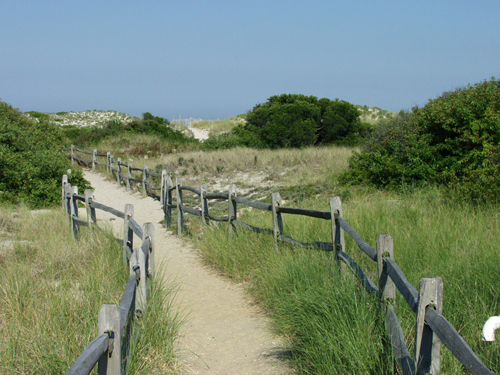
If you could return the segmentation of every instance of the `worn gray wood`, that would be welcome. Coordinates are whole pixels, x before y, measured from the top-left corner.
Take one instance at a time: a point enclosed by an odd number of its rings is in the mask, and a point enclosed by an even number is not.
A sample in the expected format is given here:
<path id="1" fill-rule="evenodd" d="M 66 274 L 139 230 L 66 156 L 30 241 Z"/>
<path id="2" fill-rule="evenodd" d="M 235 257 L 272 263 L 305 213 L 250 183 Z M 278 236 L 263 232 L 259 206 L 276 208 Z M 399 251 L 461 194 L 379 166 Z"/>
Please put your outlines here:
<path id="1" fill-rule="evenodd" d="M 142 239 L 143 235 L 143 233 L 142 229 L 138 223 L 132 218 L 130 218 L 129 221 L 129 226 L 138 237 Z"/>
<path id="2" fill-rule="evenodd" d="M 438 336 L 434 334 L 431 328 L 425 323 L 426 313 L 427 309 L 434 309 L 438 314 L 442 314 L 443 286 L 443 282 L 441 278 L 438 277 L 426 278 L 421 279 L 420 283 L 418 307 L 416 319 L 415 340 L 415 360 L 417 363 L 417 375 L 429 373 L 433 375 L 439 375 L 440 371 L 440 354 L 441 342 Z"/>
<path id="3" fill-rule="evenodd" d="M 88 189 L 86 189 L 84 193 L 85 193 L 85 205 L 87 218 L 88 226 L 90 229 L 92 226 L 92 214 L 91 210 L 92 210 L 90 205 L 93 199 L 93 194 L 92 190 Z"/>
<path id="4" fill-rule="evenodd" d="M 136 255 L 139 268 L 140 272 L 138 279 L 139 283 L 136 292 L 136 304 L 137 308 L 142 314 L 145 310 L 147 305 L 147 256 L 142 250 L 141 248 L 135 250 Z"/>
<path id="5" fill-rule="evenodd" d="M 228 194 L 228 232 L 230 235 L 233 231 L 233 225 L 232 221 L 237 220 L 237 204 L 235 200 L 234 199 L 237 195 L 237 188 L 235 184 L 230 184 Z"/>
<path id="6" fill-rule="evenodd" d="M 388 337 L 391 344 L 392 350 L 394 357 L 400 366 L 404 375 L 415 375 L 415 363 L 408 350 L 405 343 L 405 339 L 399 322 L 392 306 L 388 304 L 387 308 L 385 321 Z"/>
<path id="7" fill-rule="evenodd" d="M 112 345 L 108 346 L 107 360 L 99 360 L 98 371 L 99 375 L 121 375 L 121 343 L 120 320 L 120 314 L 118 306 L 115 304 L 103 304 L 98 315 L 98 334 L 101 335 L 105 333 L 108 333 L 112 339 Z M 104 364 L 106 365 L 104 369 Z"/>
<path id="8" fill-rule="evenodd" d="M 105 205 L 94 201 L 92 201 L 91 206 L 91 207 L 105 211 L 110 213 L 122 219 L 124 218 L 124 213 L 111 207 Z"/>
<path id="9" fill-rule="evenodd" d="M 366 291 L 377 296 L 377 298 L 380 294 L 379 289 L 375 284 L 365 273 L 353 259 L 348 256 L 345 252 L 339 250 L 338 255 L 340 260 L 344 262 L 354 273 L 360 281 L 362 286 L 364 287 Z"/>
<path id="10" fill-rule="evenodd" d="M 330 212 L 324 211 L 301 208 L 287 207 L 283 206 L 278 209 L 278 212 L 283 213 L 292 214 L 311 217 L 318 218 L 326 220 L 330 220 L 331 216 Z"/>
<path id="11" fill-rule="evenodd" d="M 280 194 L 277 192 L 272 194 L 271 198 L 272 200 L 272 208 L 273 230 L 273 234 L 276 250 L 279 251 L 278 242 L 278 237 L 283 234 L 283 221 L 281 213 L 277 212 L 277 208 L 281 207 L 282 201 Z"/>
<path id="12" fill-rule="evenodd" d="M 150 241 L 149 250 L 148 248 L 149 253 L 147 259 L 147 276 L 149 277 L 153 275 L 155 267 L 154 261 L 155 253 L 154 248 L 155 250 L 155 240 L 154 242 L 155 235 L 155 231 L 153 223 L 149 222 L 143 225 L 143 234 L 142 241 L 145 242 L 148 238 Z"/>
<path id="13" fill-rule="evenodd" d="M 412 310 L 417 314 L 418 300 L 418 293 L 416 289 L 409 283 L 404 274 L 397 264 L 393 259 L 389 258 L 385 258 L 385 264 L 387 268 L 387 272 L 389 276 L 393 281 L 396 287 L 404 298 L 407 303 Z"/>
<path id="14" fill-rule="evenodd" d="M 62 180 L 62 209 L 66 211 L 67 211 L 66 207 L 67 207 L 66 201 L 65 186 L 68 182 L 68 177 L 67 175 L 63 175 Z"/>
<path id="15" fill-rule="evenodd" d="M 426 322 L 431 328 L 434 333 L 439 337 L 441 341 L 452 353 L 460 362 L 464 367 L 474 375 L 495 375 L 492 371 L 486 367 L 482 361 L 478 357 L 457 331 L 446 319 L 446 318 L 433 309 L 427 309 L 426 314 Z"/>
<path id="16" fill-rule="evenodd" d="M 69 185 L 70 190 L 69 195 L 70 193 L 70 206 L 72 234 L 72 238 L 76 240 L 78 233 L 78 226 L 74 219 L 78 217 L 78 211 L 77 202 L 73 197 L 74 194 L 78 194 L 78 188 L 77 186 L 71 187 L 71 185 Z"/>
<path id="17" fill-rule="evenodd" d="M 143 197 L 146 197 L 147 195 L 147 189 L 146 185 L 147 181 L 147 176 L 148 166 L 146 165 L 144 165 L 143 175 L 142 188 L 142 193 Z"/>
<path id="18" fill-rule="evenodd" d="M 109 151 L 106 154 L 107 162 L 106 160 L 107 166 L 107 172 L 109 173 L 111 172 L 110 167 L 111 169 L 111 155 Z"/>
<path id="19" fill-rule="evenodd" d="M 200 191 L 200 200 L 202 221 L 203 225 L 209 225 L 209 218 L 208 201 L 206 197 L 206 196 L 208 189 L 207 184 L 201 184 Z"/>
<path id="20" fill-rule="evenodd" d="M 130 191 L 131 187 L 130 185 L 131 173 L 132 163 L 129 162 L 127 168 L 127 173 L 126 190 L 129 191 Z"/>
<path id="21" fill-rule="evenodd" d="M 171 177 L 167 175 L 166 177 L 165 190 L 165 194 L 166 196 L 164 200 L 165 201 L 164 208 L 164 213 L 165 225 L 168 230 L 171 226 L 172 212 L 172 193 L 173 183 Z"/>
<path id="22" fill-rule="evenodd" d="M 123 240 L 123 259 L 124 265 L 127 265 L 131 254 L 133 249 L 133 231 L 129 225 L 130 219 L 133 219 L 134 213 L 134 206 L 131 204 L 125 204 L 124 211 L 124 217 Z"/>
<path id="23" fill-rule="evenodd" d="M 97 154 L 97 150 L 95 149 L 94 148 L 92 155 L 92 171 L 95 171 L 96 169 Z"/>
<path id="24" fill-rule="evenodd" d="M 92 341 L 84 350 L 65 375 L 88 375 L 92 370 L 95 366 L 101 357 L 107 353 L 108 347 L 109 338 L 107 334 L 102 334 Z"/>
<path id="25" fill-rule="evenodd" d="M 74 145 L 71 145 L 71 164 L 73 167 L 74 163 Z"/>
<path id="26" fill-rule="evenodd" d="M 165 189 L 166 177 L 167 173 L 166 169 L 162 169 L 161 178 L 161 186 L 160 199 L 160 203 L 163 208 L 165 197 Z"/>
<path id="27" fill-rule="evenodd" d="M 249 201 L 249 200 L 242 197 L 235 197 L 235 201 L 238 203 L 258 209 L 268 211 L 272 211 L 272 205 L 267 203 Z M 278 209 L 281 210 L 281 207 Z"/>
<path id="28" fill-rule="evenodd" d="M 117 181 L 118 185 L 121 186 L 121 158 L 118 158 L 118 159 L 117 165 L 118 163 Z"/>
<path id="29" fill-rule="evenodd" d="M 129 327 L 134 315 L 135 309 L 135 293 L 137 285 L 137 281 L 134 272 L 129 278 L 127 283 L 119 305 L 120 317 L 120 331 L 122 335 L 122 339 L 125 337 Z"/>
<path id="30" fill-rule="evenodd" d="M 182 189 L 181 191 L 180 187 L 182 184 L 182 182 L 180 178 L 176 178 L 176 192 L 177 196 L 176 200 L 177 210 L 177 217 L 178 235 L 181 237 L 184 229 L 184 221 L 182 208 L 183 204 Z"/>
<path id="31" fill-rule="evenodd" d="M 338 217 L 338 223 L 345 232 L 350 235 L 352 239 L 356 242 L 360 249 L 372 259 L 372 260 L 377 261 L 377 250 L 371 246 L 366 243 L 354 230 L 342 217 Z"/>
<path id="32" fill-rule="evenodd" d="M 344 232 L 341 227 L 339 223 L 339 219 L 343 217 L 342 207 L 342 203 L 340 198 L 341 197 L 337 196 L 330 199 L 330 210 L 332 233 L 332 241 L 334 245 L 336 252 L 341 251 L 345 251 L 345 241 Z"/>
<path id="33" fill-rule="evenodd" d="M 396 288 L 394 283 L 391 279 L 387 277 L 387 269 L 384 265 L 385 258 L 389 258 L 394 259 L 393 241 L 392 237 L 388 234 L 379 234 L 377 241 L 377 262 L 378 268 L 379 288 L 383 291 L 381 298 L 385 301 L 389 299 L 394 306 L 396 299 Z M 384 281 L 382 286 L 382 280 Z"/>

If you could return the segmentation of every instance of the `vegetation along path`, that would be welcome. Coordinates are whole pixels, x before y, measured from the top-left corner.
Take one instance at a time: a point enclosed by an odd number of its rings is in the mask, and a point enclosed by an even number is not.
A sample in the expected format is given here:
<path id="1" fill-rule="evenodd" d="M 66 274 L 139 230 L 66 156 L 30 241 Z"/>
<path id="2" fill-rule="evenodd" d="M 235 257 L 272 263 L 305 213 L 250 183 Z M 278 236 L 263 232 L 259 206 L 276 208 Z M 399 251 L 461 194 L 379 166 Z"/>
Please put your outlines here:
<path id="1" fill-rule="evenodd" d="M 151 221 L 155 227 L 155 263 L 162 266 L 163 275 L 169 283 L 173 281 L 179 283 L 179 292 L 174 306 L 186 314 L 186 322 L 181 330 L 179 364 L 183 374 L 287 374 L 293 372 L 281 358 L 286 352 L 281 339 L 272 335 L 268 329 L 268 321 L 244 292 L 241 286 L 224 279 L 211 270 L 203 266 L 195 250 L 189 245 L 164 228 L 160 221 L 164 219 L 160 203 L 150 198 L 142 198 L 139 193 L 130 194 L 112 182 L 106 181 L 102 175 L 86 171 L 85 177 L 95 189 L 94 198 L 97 202 L 122 210 L 126 202 L 134 205 L 134 218 L 140 225 Z M 98 219 L 109 220 L 117 236 L 121 238 L 123 232 L 122 223 L 103 212 L 98 214 Z"/>

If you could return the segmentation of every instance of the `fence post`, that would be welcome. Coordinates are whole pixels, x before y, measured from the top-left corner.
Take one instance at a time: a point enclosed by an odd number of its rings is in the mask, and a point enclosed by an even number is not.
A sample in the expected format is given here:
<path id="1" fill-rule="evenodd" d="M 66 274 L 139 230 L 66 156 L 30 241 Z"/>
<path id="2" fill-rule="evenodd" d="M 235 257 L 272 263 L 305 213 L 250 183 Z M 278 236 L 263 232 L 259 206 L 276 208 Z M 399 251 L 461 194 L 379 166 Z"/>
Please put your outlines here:
<path id="1" fill-rule="evenodd" d="M 68 177 L 67 175 L 63 175 L 62 180 L 62 209 L 65 210 L 66 210 L 66 201 L 65 186 L 68 182 Z"/>
<path id="2" fill-rule="evenodd" d="M 344 232 L 341 228 L 338 222 L 338 218 L 342 217 L 342 203 L 340 198 L 341 197 L 337 196 L 330 199 L 330 205 L 332 232 L 332 236 L 334 247 L 334 251 L 337 261 L 340 262 L 338 254 L 339 251 L 345 251 L 345 245 Z"/>
<path id="3" fill-rule="evenodd" d="M 415 343 L 415 361 L 417 369 L 417 374 L 422 374 L 429 373 L 433 375 L 439 375 L 440 371 L 440 357 L 441 341 L 433 332 L 431 328 L 425 323 L 426 308 L 434 308 L 438 314 L 442 314 L 443 286 L 443 280 L 439 277 L 432 278 L 422 278 L 420 283 L 418 309 L 416 318 Z"/>
<path id="4" fill-rule="evenodd" d="M 99 359 L 98 366 L 98 374 L 115 375 L 121 375 L 121 342 L 120 319 L 120 314 L 118 306 L 115 304 L 103 304 L 100 309 L 98 316 L 98 334 L 99 336 L 107 332 L 110 338 L 110 343 L 108 347 L 108 351 Z"/>
<path id="5" fill-rule="evenodd" d="M 78 233 L 78 226 L 74 220 L 73 217 L 78 217 L 78 205 L 77 201 L 74 197 L 75 194 L 78 194 L 78 187 L 76 186 L 71 187 L 71 184 L 70 187 L 69 191 L 70 197 L 70 210 L 71 218 L 72 236 L 73 240 L 77 237 Z"/>
<path id="6" fill-rule="evenodd" d="M 232 222 L 237 219 L 237 205 L 236 200 L 232 199 L 236 197 L 237 188 L 235 184 L 230 184 L 229 188 L 228 197 L 228 233 L 230 234 L 232 233 L 234 224 Z"/>
<path id="7" fill-rule="evenodd" d="M 93 151 L 92 167 L 92 171 L 95 171 L 96 169 L 97 154 L 97 150 L 95 148 Z"/>
<path id="8" fill-rule="evenodd" d="M 208 201 L 206 197 L 206 196 L 208 189 L 207 184 L 201 184 L 200 190 L 201 192 L 200 196 L 201 202 L 201 208 L 202 224 L 204 225 L 208 225 L 209 223 L 209 218 Z"/>
<path id="9" fill-rule="evenodd" d="M 181 178 L 176 178 L 176 189 L 177 197 L 176 201 L 177 207 L 177 215 L 178 235 L 181 236 L 183 232 L 184 223 L 183 214 L 182 208 L 183 204 L 182 189 L 181 191 L 180 186 L 182 186 Z"/>
<path id="10" fill-rule="evenodd" d="M 147 176 L 148 166 L 146 165 L 144 165 L 143 174 L 143 186 L 142 193 L 143 197 L 146 197 L 147 195 L 147 185 L 146 187 L 147 180 Z"/>
<path id="11" fill-rule="evenodd" d="M 117 170 L 118 168 L 117 177 L 117 182 L 120 187 L 121 185 L 121 180 L 120 176 L 121 172 L 121 158 L 118 158 L 117 161 L 118 166 Z"/>
<path id="12" fill-rule="evenodd" d="M 160 204 L 163 208 L 164 203 L 165 195 L 164 197 L 165 191 L 165 184 L 166 180 L 165 180 L 167 172 L 166 169 L 162 169 L 161 176 L 161 187 L 160 200 Z"/>
<path id="13" fill-rule="evenodd" d="M 110 167 L 111 165 L 111 155 L 109 151 L 106 153 L 107 163 L 106 161 L 107 165 L 107 172 L 110 173 L 111 171 Z"/>
<path id="14" fill-rule="evenodd" d="M 74 165 L 74 146 L 72 143 L 71 148 L 71 165 Z"/>
<path id="15" fill-rule="evenodd" d="M 149 236 L 150 240 L 150 244 L 149 253 L 147 257 L 147 263 L 146 267 L 147 273 L 148 278 L 152 276 L 154 271 L 154 253 L 155 255 L 154 248 L 155 248 L 154 243 L 155 231 L 153 223 L 149 222 L 143 225 L 143 237 L 142 242 L 146 241 Z"/>
<path id="16" fill-rule="evenodd" d="M 164 200 L 165 204 L 164 205 L 164 213 L 165 225 L 167 229 L 171 227 L 172 207 L 171 209 L 172 201 L 172 193 L 173 183 L 171 177 L 167 175 L 166 177 L 166 181 L 165 192 L 166 196 Z"/>
<path id="17" fill-rule="evenodd" d="M 125 204 L 124 211 L 124 218 L 123 241 L 123 261 L 126 266 L 133 251 L 133 230 L 129 226 L 129 221 L 133 218 L 134 214 L 134 206 L 131 204 Z"/>
<path id="18" fill-rule="evenodd" d="M 142 313 L 145 309 L 147 305 L 147 277 L 148 273 L 147 266 L 147 256 L 142 250 L 142 246 L 137 248 L 134 252 L 136 255 L 137 262 L 139 267 L 139 283 L 136 290 L 136 305 L 138 310 Z M 145 223 L 143 226 L 143 235 L 144 231 L 146 225 Z"/>
<path id="19" fill-rule="evenodd" d="M 71 219 L 72 209 L 72 201 L 71 203 L 72 189 L 71 185 L 69 182 L 65 184 L 65 209 L 67 213 L 70 217 Z"/>
<path id="20" fill-rule="evenodd" d="M 92 190 L 88 189 L 87 188 L 84 192 L 85 196 L 85 204 L 87 219 L 87 221 L 89 229 L 91 229 L 93 219 L 92 210 L 90 206 L 91 203 L 93 198 L 93 194 Z M 95 210 L 94 213 L 95 215 Z"/>
<path id="21" fill-rule="evenodd" d="M 384 265 L 384 258 L 388 257 L 394 260 L 393 241 L 392 237 L 388 234 L 380 234 L 377 238 L 377 260 L 378 268 L 379 288 L 384 291 L 381 296 L 382 301 L 386 301 L 389 298 L 394 306 L 396 299 L 396 288 L 394 283 L 391 278 L 387 276 L 387 271 Z M 385 281 L 384 285 L 381 285 L 381 281 Z"/>
<path id="22" fill-rule="evenodd" d="M 131 186 L 130 185 L 130 178 L 132 177 L 131 172 L 132 164 L 130 161 L 128 164 L 128 176 L 126 184 L 126 190 L 129 191 L 130 191 Z"/>
<path id="23" fill-rule="evenodd" d="M 277 252 L 279 252 L 278 241 L 279 236 L 283 234 L 283 223 L 282 216 L 281 212 L 278 212 L 277 207 L 281 207 L 282 201 L 280 194 L 277 192 L 272 194 L 272 210 L 273 228 L 273 232 L 274 240 Z"/>

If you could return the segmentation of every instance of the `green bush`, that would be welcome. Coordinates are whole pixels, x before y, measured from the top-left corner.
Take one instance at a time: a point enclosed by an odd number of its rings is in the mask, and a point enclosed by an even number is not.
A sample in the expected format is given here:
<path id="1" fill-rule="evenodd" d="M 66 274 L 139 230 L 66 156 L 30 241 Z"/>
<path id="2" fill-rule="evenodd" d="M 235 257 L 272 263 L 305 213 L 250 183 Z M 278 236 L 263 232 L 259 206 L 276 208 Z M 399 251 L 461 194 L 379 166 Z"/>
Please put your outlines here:
<path id="1" fill-rule="evenodd" d="M 70 166 L 69 158 L 62 152 L 62 133 L 58 127 L 51 124 L 42 117 L 40 122 L 32 120 L 8 104 L 0 101 L 0 201 L 19 203 L 23 202 L 33 208 L 52 206 L 61 201 L 61 184 L 62 176 Z M 84 180 L 80 170 L 74 170 L 72 174 L 72 182 L 82 189 L 89 188 L 88 182 Z"/>
<path id="2" fill-rule="evenodd" d="M 336 99 L 332 100 L 326 98 L 318 99 L 313 96 L 309 96 L 293 94 L 284 94 L 270 97 L 266 103 L 256 105 L 247 115 L 245 124 L 240 124 L 233 128 L 227 136 L 212 137 L 209 141 L 204 143 L 204 147 L 212 149 L 234 147 L 235 145 L 259 148 L 281 148 L 292 147 L 296 148 L 310 145 L 331 144 L 356 144 L 371 130 L 370 125 L 360 122 L 358 108 L 350 103 Z"/>
<path id="3" fill-rule="evenodd" d="M 350 161 L 350 169 L 342 176 L 343 180 L 352 183 L 367 183 L 380 187 L 400 187 L 410 183 L 415 185 L 438 184 L 446 186 L 449 193 L 457 197 L 469 199 L 476 202 L 499 201 L 500 195 L 500 81 L 493 79 L 445 93 L 441 96 L 428 102 L 423 108 L 415 108 L 409 113 L 402 112 L 393 118 L 382 122 L 363 145 L 361 152 L 353 156 Z"/>

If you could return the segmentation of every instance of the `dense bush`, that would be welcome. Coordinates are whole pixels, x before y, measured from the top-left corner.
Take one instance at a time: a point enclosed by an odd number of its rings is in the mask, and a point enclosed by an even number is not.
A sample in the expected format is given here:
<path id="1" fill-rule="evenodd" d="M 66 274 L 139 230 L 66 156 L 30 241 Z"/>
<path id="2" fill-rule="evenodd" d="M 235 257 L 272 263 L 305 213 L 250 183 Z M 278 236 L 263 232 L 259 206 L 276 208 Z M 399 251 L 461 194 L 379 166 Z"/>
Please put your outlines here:
<path id="1" fill-rule="evenodd" d="M 381 123 L 364 144 L 360 152 L 350 160 L 350 168 L 343 176 L 344 180 L 353 183 L 367 183 L 380 187 L 396 187 L 408 184 L 421 185 L 428 183 L 434 183 L 446 186 L 449 193 L 478 202 L 491 201 L 499 201 L 500 194 L 500 81 L 493 79 L 445 93 L 441 96 L 428 102 L 423 108 L 415 108 L 409 113 L 401 113 L 393 118 Z"/>
<path id="2" fill-rule="evenodd" d="M 22 202 L 33 208 L 50 206 L 60 202 L 61 198 L 61 183 L 62 177 L 70 166 L 69 158 L 62 152 L 62 134 L 59 128 L 42 119 L 42 121 L 36 121 L 27 117 L 11 106 L 1 101 L 0 104 L 0 201 L 17 203 Z M 72 183 L 83 189 L 89 187 L 88 183 L 83 179 L 81 171 L 76 169 L 72 173 Z"/>
<path id="3" fill-rule="evenodd" d="M 356 144 L 370 131 L 370 125 L 360 122 L 359 117 L 359 112 L 356 106 L 345 101 L 335 100 L 324 98 L 318 100 L 317 97 L 293 94 L 284 94 L 270 97 L 266 103 L 256 105 L 246 116 L 246 123 L 237 125 L 227 136 L 214 138 L 205 144 L 206 148 L 226 148 L 235 145 L 263 148 L 301 147 L 310 145 L 329 144 Z"/>
<path id="4" fill-rule="evenodd" d="M 142 118 L 137 118 L 131 121 L 125 123 L 117 120 L 111 120 L 101 127 L 96 126 L 88 127 L 66 126 L 62 128 L 68 143 L 83 147 L 97 144 L 100 141 L 107 138 L 124 134 L 145 134 L 157 136 L 161 139 L 176 143 L 199 143 L 196 139 L 189 138 L 179 131 L 171 127 L 169 121 L 161 117 L 155 116 L 148 112 L 145 112 Z"/>

